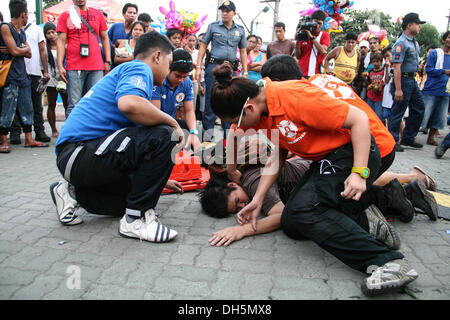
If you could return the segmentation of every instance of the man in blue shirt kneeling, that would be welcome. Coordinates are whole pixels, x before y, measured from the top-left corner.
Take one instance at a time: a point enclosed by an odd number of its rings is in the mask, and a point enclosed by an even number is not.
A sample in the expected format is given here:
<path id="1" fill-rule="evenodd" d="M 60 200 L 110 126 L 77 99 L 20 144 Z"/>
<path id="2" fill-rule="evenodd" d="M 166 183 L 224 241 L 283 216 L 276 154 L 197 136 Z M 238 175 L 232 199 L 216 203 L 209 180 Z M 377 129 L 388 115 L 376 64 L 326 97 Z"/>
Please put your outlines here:
<path id="1" fill-rule="evenodd" d="M 150 103 L 154 86 L 162 85 L 168 73 L 172 58 L 173 47 L 167 38 L 153 30 L 141 36 L 135 47 L 135 60 L 121 65 L 116 68 L 93 87 L 78 103 L 62 128 L 56 146 L 57 166 L 65 180 L 52 184 L 50 190 L 60 222 L 65 225 L 74 225 L 82 222 L 80 214 L 85 210 L 91 213 L 104 215 L 123 216 L 120 221 L 119 234 L 129 238 L 136 238 L 152 242 L 166 242 L 176 237 L 177 232 L 159 223 L 157 216 L 154 210 L 162 192 L 167 183 L 173 167 L 171 155 L 177 144 L 184 145 L 184 136 L 179 124 L 171 117 Z"/>

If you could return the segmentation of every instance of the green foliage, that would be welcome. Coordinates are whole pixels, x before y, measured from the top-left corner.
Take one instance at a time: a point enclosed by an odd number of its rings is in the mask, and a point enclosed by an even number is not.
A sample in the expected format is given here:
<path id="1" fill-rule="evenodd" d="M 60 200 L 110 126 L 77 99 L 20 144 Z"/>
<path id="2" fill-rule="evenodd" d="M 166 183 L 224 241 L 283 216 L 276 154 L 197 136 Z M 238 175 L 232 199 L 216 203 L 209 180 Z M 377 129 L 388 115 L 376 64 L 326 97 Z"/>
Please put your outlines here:
<path id="1" fill-rule="evenodd" d="M 399 35 L 402 31 L 401 26 L 399 23 L 394 22 L 391 16 L 375 9 L 373 10 L 364 10 L 364 11 L 352 9 L 344 9 L 345 20 L 340 24 L 344 31 L 341 33 L 331 33 L 331 42 L 330 47 L 333 48 L 336 46 L 343 45 L 346 32 L 354 31 L 358 36 L 360 33 L 368 31 L 368 25 L 378 25 L 382 30 L 386 30 L 388 35 L 389 43 L 391 46 L 395 42 Z"/>
<path id="2" fill-rule="evenodd" d="M 420 55 L 423 59 L 426 55 L 426 51 L 428 47 L 432 45 L 436 45 L 438 47 L 442 47 L 441 36 L 435 26 L 430 23 L 426 23 L 421 26 L 421 30 L 419 34 L 416 36 L 416 40 L 417 40 L 420 46 Z"/>
<path id="3" fill-rule="evenodd" d="M 65 1 L 63 0 L 43 0 L 43 9 L 46 9 L 60 3 L 61 2 Z"/>

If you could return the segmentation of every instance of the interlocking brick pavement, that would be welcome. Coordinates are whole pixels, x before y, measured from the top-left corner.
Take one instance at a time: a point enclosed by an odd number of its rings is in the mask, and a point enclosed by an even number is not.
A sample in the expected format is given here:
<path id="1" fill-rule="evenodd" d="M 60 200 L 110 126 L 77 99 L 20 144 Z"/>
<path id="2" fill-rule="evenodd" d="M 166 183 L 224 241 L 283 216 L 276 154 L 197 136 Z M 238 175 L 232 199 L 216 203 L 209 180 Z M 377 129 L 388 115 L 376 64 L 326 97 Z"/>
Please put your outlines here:
<path id="1" fill-rule="evenodd" d="M 213 232 L 236 223 L 234 217 L 218 220 L 210 218 L 203 214 L 194 192 L 178 195 L 163 195 L 156 210 L 162 213 L 161 221 L 180 233 L 171 243 L 155 244 L 122 238 L 117 233 L 119 218 L 85 215 L 83 224 L 71 227 L 62 226 L 57 219 L 54 206 L 49 193 L 49 184 L 60 179 L 55 163 L 54 142 L 52 138 L 51 148 L 26 149 L 21 145 L 12 147 L 12 153 L 0 155 L 0 299 L 223 299 L 277 300 L 282 299 L 368 299 L 360 292 L 359 283 L 366 276 L 350 269 L 310 241 L 295 241 L 287 237 L 280 231 L 243 239 L 226 248 L 211 247 L 207 241 Z M 403 241 L 401 250 L 419 273 L 419 278 L 409 286 L 419 299 L 439 299 L 446 300 L 450 298 L 450 233 L 450 221 L 431 222 L 426 216 L 417 215 L 411 224 L 393 221 Z M 397 155 L 391 170 L 407 174 L 416 163 L 432 175 L 438 184 L 438 192 L 450 194 L 450 152 L 441 161 L 434 158 L 433 147 L 425 146 L 423 150 L 408 150 Z M 374 299 L 412 299 L 408 294 L 396 293 L 382 296 Z M 418 140 L 425 143 L 425 135 L 419 134 Z"/>

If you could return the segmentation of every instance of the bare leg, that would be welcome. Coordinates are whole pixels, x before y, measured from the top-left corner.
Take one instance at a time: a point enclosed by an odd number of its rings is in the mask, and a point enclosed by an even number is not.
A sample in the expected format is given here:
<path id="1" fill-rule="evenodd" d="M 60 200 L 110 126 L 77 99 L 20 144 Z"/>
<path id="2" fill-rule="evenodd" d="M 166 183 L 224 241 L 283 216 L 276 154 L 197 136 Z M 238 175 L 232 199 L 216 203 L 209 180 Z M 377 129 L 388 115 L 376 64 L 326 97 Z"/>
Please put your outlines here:
<path id="1" fill-rule="evenodd" d="M 397 178 L 402 185 L 407 184 L 413 181 L 414 180 L 418 179 L 426 184 L 426 178 L 424 174 L 423 174 L 419 171 L 415 169 L 413 169 L 410 173 L 406 174 L 402 174 L 391 172 L 384 172 L 374 183 L 374 185 L 379 186 L 384 186 L 386 185 L 394 179 Z"/>
<path id="2" fill-rule="evenodd" d="M 47 92 L 48 102 L 47 116 L 50 127 L 51 126 L 52 134 L 53 138 L 58 136 L 58 131 L 56 127 L 56 116 L 55 112 L 57 99 L 57 92 Z"/>

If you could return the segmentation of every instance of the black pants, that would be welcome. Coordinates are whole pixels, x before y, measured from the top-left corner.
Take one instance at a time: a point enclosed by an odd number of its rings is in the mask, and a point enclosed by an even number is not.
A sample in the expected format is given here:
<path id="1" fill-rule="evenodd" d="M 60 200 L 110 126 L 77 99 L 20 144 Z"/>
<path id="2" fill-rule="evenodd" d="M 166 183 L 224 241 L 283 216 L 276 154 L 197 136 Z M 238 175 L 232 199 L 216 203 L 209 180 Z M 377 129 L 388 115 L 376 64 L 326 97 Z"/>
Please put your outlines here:
<path id="1" fill-rule="evenodd" d="M 369 225 L 364 210 L 380 198 L 376 193 L 380 189 L 372 188 L 373 182 L 390 166 L 394 159 L 394 152 L 382 159 L 373 137 L 368 167 L 371 171 L 371 175 L 367 182 L 367 190 L 362 196 L 360 201 L 348 200 L 341 198 L 340 194 L 344 189 L 344 182 L 351 172 L 353 164 L 353 146 L 349 144 L 337 149 L 320 162 L 314 162 L 308 171 L 302 178 L 292 192 L 282 214 L 281 227 L 288 236 L 295 239 L 311 239 L 322 248 L 352 268 L 362 272 L 373 266 L 380 266 L 394 259 L 400 259 L 404 257 L 401 253 L 389 249 L 382 243 L 376 240 L 368 233 Z"/>
<path id="2" fill-rule="evenodd" d="M 39 85 L 39 82 L 41 78 L 40 76 L 30 75 L 32 81 L 31 88 L 31 93 L 33 108 L 33 124 L 35 133 L 44 132 L 45 127 L 44 126 L 43 112 L 42 99 L 42 94 L 36 91 Z M 9 132 L 21 135 L 20 134 L 22 125 L 21 124 L 20 117 L 17 111 L 12 124 Z"/>
<path id="3" fill-rule="evenodd" d="M 58 148 L 57 166 L 65 179 L 75 186 L 76 199 L 82 207 L 91 213 L 105 215 L 121 216 L 126 213 L 135 216 L 142 216 L 147 210 L 155 207 L 174 166 L 171 157 L 176 142 L 171 140 L 173 129 L 167 126 L 157 126 L 155 127 L 137 127 L 120 130 L 111 135 L 93 140 L 66 144 Z"/>

